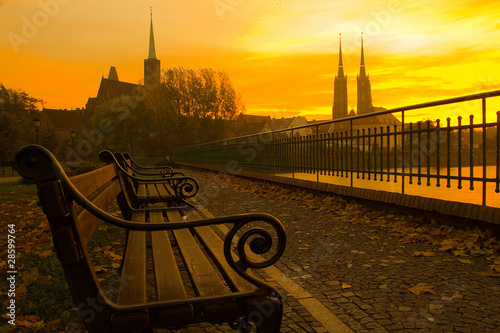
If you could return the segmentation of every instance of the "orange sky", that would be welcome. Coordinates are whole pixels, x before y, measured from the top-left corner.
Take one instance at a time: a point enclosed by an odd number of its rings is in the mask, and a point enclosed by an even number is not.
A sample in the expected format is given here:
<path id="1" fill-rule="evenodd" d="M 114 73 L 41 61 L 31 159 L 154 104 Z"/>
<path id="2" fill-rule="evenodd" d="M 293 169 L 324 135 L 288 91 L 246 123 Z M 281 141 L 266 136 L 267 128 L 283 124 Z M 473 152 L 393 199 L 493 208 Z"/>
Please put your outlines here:
<path id="1" fill-rule="evenodd" d="M 333 81 L 338 67 L 338 34 L 342 33 L 344 69 L 348 77 L 349 107 L 356 108 L 356 76 L 359 70 L 360 54 L 360 34 L 364 31 L 366 68 L 372 82 L 373 105 L 391 108 L 481 92 L 500 89 L 500 13 L 497 1 L 450 0 L 442 1 L 392 0 L 333 1 L 329 0 L 302 1 L 296 0 L 211 0 L 207 1 L 141 0 L 0 0 L 0 20 L 2 35 L 0 41 L 0 82 L 9 88 L 20 89 L 35 97 L 44 99 L 48 108 L 69 108 L 84 107 L 88 97 L 96 95 L 101 76 L 107 76 L 110 66 L 116 66 L 120 80 L 137 83 L 143 74 L 143 59 L 147 57 L 149 36 L 149 9 L 152 5 L 157 55 L 163 68 L 182 66 L 188 68 L 210 67 L 227 72 L 243 98 L 249 113 L 277 117 L 299 115 L 312 119 L 330 119 L 333 96 Z M 475 104 L 468 103 L 447 109 L 450 116 L 477 114 Z M 443 117 L 443 111 L 424 110 L 414 113 L 415 119 Z M 488 103 L 489 121 L 493 120 L 494 111 L 500 110 L 499 97 Z"/>

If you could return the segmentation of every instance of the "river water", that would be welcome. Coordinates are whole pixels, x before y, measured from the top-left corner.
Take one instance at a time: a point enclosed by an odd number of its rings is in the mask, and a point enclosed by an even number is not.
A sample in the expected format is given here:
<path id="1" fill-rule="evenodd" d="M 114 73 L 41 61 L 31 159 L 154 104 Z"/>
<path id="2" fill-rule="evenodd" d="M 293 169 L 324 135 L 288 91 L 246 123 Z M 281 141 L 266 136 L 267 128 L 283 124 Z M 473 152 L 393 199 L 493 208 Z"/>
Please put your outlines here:
<path id="1" fill-rule="evenodd" d="M 450 188 L 447 187 L 447 179 L 440 179 L 440 186 L 437 186 L 437 179 L 430 178 L 430 185 L 428 186 L 426 177 L 421 177 L 421 185 L 418 185 L 418 178 L 414 176 L 411 184 L 408 176 L 405 176 L 404 185 L 404 193 L 406 194 L 452 201 L 476 204 L 481 205 L 483 200 L 483 183 L 478 181 L 473 182 L 473 190 L 470 189 L 470 181 L 463 180 L 461 189 L 458 188 L 458 180 L 450 180 Z M 394 182 L 394 177 L 391 175 L 388 182 L 385 174 L 380 181 L 380 175 L 377 175 L 377 180 L 374 180 L 374 174 L 371 175 L 371 180 L 367 180 L 369 174 L 365 173 L 365 179 L 362 179 L 362 173 L 357 179 L 357 173 L 353 172 L 352 187 L 363 188 L 393 192 L 402 193 L 403 183 L 401 175 L 397 177 L 397 182 Z M 339 176 L 302 173 L 281 173 L 276 175 L 320 182 L 347 186 L 351 186 L 351 174 L 349 173 L 347 179 L 344 171 L 344 177 Z M 493 207 L 500 207 L 500 193 L 495 192 L 496 184 L 492 182 L 486 184 L 486 205 Z M 496 166 L 488 166 L 486 174 L 487 178 L 496 179 Z M 473 169 L 474 177 L 482 177 L 483 172 L 482 167 L 476 167 Z M 462 177 L 470 177 L 470 168 L 462 167 Z M 450 176 L 458 176 L 458 168 L 450 168 Z M 440 169 L 440 176 L 447 176 L 447 168 Z M 431 168 L 430 175 L 437 175 L 437 168 Z M 427 170 L 422 168 L 421 173 L 426 174 Z M 414 167 L 413 172 L 418 171 Z"/>

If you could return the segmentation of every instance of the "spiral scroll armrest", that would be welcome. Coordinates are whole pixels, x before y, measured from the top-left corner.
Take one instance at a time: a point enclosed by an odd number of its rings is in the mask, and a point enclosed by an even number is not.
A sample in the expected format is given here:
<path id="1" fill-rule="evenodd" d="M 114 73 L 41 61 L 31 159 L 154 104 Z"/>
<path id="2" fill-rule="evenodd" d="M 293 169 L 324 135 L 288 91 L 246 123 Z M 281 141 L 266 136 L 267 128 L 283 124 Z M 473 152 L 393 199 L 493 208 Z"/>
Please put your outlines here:
<path id="1" fill-rule="evenodd" d="M 199 185 L 195 178 L 189 177 L 174 177 L 172 178 L 166 178 L 166 182 L 170 185 L 175 192 L 178 197 L 182 199 L 191 198 L 197 194 L 199 190 Z"/>
<path id="2" fill-rule="evenodd" d="M 284 228 L 280 221 L 272 215 L 264 214 L 255 214 L 253 218 L 241 220 L 235 219 L 233 226 L 226 235 L 224 242 L 224 254 L 226 259 L 230 266 L 244 278 L 252 283 L 260 284 L 261 282 L 246 273 L 247 268 L 258 269 L 269 267 L 278 261 L 283 254 L 286 246 L 286 233 Z M 232 246 L 236 242 L 236 254 L 238 258 L 236 262 L 232 253 Z M 239 231 L 245 226 L 250 227 L 242 235 L 238 236 Z M 265 224 L 257 226 L 249 226 L 249 224 L 257 221 Z M 245 215 L 251 216 L 254 214 L 246 214 Z M 273 231 L 274 237 L 269 230 Z M 265 259 L 262 255 L 266 255 Z"/>
<path id="3" fill-rule="evenodd" d="M 181 174 L 184 175 L 182 173 L 176 172 L 173 171 L 173 168 L 169 167 L 166 167 L 162 169 L 160 173 L 162 177 L 167 178 L 167 177 L 171 177 L 177 174 Z"/>

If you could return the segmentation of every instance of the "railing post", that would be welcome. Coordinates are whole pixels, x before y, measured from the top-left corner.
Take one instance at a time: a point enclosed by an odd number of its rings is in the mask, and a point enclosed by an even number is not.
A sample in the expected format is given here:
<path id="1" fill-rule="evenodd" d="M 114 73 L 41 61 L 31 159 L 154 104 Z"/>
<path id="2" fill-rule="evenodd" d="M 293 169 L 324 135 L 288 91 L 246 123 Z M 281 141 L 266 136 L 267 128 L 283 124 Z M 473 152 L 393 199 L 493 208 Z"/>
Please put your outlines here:
<path id="1" fill-rule="evenodd" d="M 353 122 L 351 118 L 349 122 L 350 130 L 350 168 L 351 180 L 350 178 L 351 187 L 353 187 L 353 177 L 354 179 L 353 172 L 353 168 L 354 170 L 353 163 Z"/>
<path id="2" fill-rule="evenodd" d="M 440 187 L 440 182 L 441 178 L 440 171 L 440 152 L 441 152 L 440 148 L 441 142 L 440 138 L 441 134 L 440 119 L 437 119 L 436 122 L 437 131 L 436 134 L 436 143 L 437 147 L 436 148 L 437 158 L 436 162 L 437 172 L 437 181 L 436 186 L 439 187 Z"/>
<path id="3" fill-rule="evenodd" d="M 276 155 L 276 150 L 275 136 L 273 131 L 272 134 L 272 162 L 273 160 L 272 167 L 272 175 L 275 176 L 275 167 L 278 160 L 277 156 Z"/>
<path id="4" fill-rule="evenodd" d="M 461 116 L 458 116 L 458 166 L 458 189 L 462 189 L 462 126 L 461 122 L 462 118 Z"/>
<path id="5" fill-rule="evenodd" d="M 482 157 L 483 169 L 483 177 L 482 201 L 482 205 L 485 206 L 486 204 L 486 197 L 487 185 L 486 181 L 487 175 L 487 164 L 486 143 L 486 98 L 482 98 L 482 133 L 483 141 L 482 139 L 483 147 L 482 151 L 483 159 Z"/>
<path id="6" fill-rule="evenodd" d="M 470 120 L 470 128 L 469 133 L 470 137 L 469 154 L 469 159 L 470 181 L 470 185 L 469 189 L 474 191 L 473 181 L 474 171 L 473 173 L 474 165 L 473 155 L 474 149 L 474 132 L 473 121 L 474 117 L 475 116 L 471 115 L 469 116 Z"/>
<path id="7" fill-rule="evenodd" d="M 402 127 L 401 134 L 402 132 L 401 139 L 401 171 L 402 169 L 401 176 L 402 185 L 401 192 L 403 194 L 405 194 L 405 170 L 406 166 L 405 149 L 405 120 L 405 112 L 406 111 L 402 110 Z"/>
<path id="8" fill-rule="evenodd" d="M 495 114 L 497 114 L 497 121 L 496 126 L 497 132 L 496 134 L 497 138 L 496 157 L 496 187 L 495 191 L 496 193 L 500 193 L 500 111 L 499 111 Z"/>
<path id="9" fill-rule="evenodd" d="M 316 125 L 316 129 L 315 144 L 314 146 L 316 147 L 315 151 L 316 157 L 315 159 L 316 163 L 315 169 L 316 169 L 317 178 L 317 182 L 319 182 L 320 170 L 320 162 L 319 164 L 320 158 L 319 153 L 320 149 L 319 144 L 320 143 L 319 138 L 319 127 L 320 126 Z"/>

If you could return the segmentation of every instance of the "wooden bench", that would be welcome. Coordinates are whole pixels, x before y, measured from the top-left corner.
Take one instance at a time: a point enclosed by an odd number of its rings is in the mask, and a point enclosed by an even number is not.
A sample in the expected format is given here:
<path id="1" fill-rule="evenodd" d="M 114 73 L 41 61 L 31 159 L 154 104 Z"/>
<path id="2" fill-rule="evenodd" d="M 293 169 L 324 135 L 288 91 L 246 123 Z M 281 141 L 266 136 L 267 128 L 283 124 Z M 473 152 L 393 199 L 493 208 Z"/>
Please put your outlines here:
<path id="1" fill-rule="evenodd" d="M 124 191 L 130 203 L 133 208 L 146 208 L 149 204 L 164 203 L 169 206 L 176 206 L 184 204 L 184 199 L 193 197 L 198 193 L 199 185 L 195 178 L 184 176 L 181 172 L 168 177 L 157 178 L 149 177 L 137 175 L 131 168 L 127 167 L 127 163 L 121 154 L 114 154 L 104 149 L 99 155 L 100 160 L 105 163 L 114 165 L 121 180 Z"/>
<path id="2" fill-rule="evenodd" d="M 122 212 L 123 219 L 105 212 L 116 200 L 121 208 L 128 206 L 114 164 L 69 179 L 56 159 L 48 150 L 39 146 L 26 146 L 16 154 L 17 169 L 23 177 L 36 181 L 41 205 L 50 223 L 54 247 L 63 268 L 70 291 L 89 332 L 131 332 L 149 330 L 157 327 L 176 328 L 199 322 L 229 323 L 235 330 L 249 332 L 252 328 L 259 332 L 279 332 L 283 308 L 281 296 L 272 286 L 256 278 L 248 269 L 268 267 L 277 261 L 284 251 L 286 240 L 285 230 L 279 220 L 270 215 L 258 213 L 204 219 L 193 206 L 187 203 L 182 208 L 174 207 L 159 209 L 134 209 L 129 206 Z M 101 287 L 91 260 L 91 249 L 87 245 L 95 229 L 103 222 L 127 230 L 127 236 L 122 262 L 120 284 L 117 295 L 108 295 Z M 222 241 L 211 226 L 226 224 L 231 228 Z"/>

